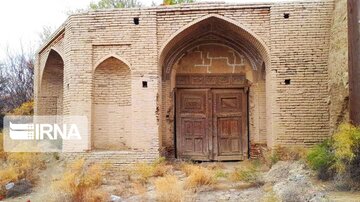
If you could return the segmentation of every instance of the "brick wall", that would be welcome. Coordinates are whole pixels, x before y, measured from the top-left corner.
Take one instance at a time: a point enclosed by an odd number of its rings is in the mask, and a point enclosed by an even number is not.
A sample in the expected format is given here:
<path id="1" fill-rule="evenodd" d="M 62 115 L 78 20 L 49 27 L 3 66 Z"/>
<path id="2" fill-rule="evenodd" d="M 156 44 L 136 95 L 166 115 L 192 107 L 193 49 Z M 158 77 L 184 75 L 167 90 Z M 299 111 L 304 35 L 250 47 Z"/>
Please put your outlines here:
<path id="1" fill-rule="evenodd" d="M 143 155 L 158 153 L 159 148 L 173 144 L 173 125 L 174 117 L 172 97 L 174 82 L 174 72 L 168 79 L 164 78 L 165 63 L 170 52 L 181 45 L 186 45 L 186 40 L 193 40 L 206 29 L 206 25 L 210 24 L 221 35 L 228 35 L 234 42 L 234 47 L 240 46 L 244 48 L 252 67 L 257 69 L 258 73 L 250 91 L 250 113 L 259 118 L 251 118 L 250 138 L 253 145 L 266 143 L 269 147 L 277 144 L 288 145 L 310 145 L 320 141 L 329 135 L 329 102 L 328 71 L 330 32 L 334 0 L 313 0 L 263 4 L 234 4 L 214 3 L 188 4 L 179 6 L 136 9 L 120 9 L 93 11 L 82 14 L 72 15 L 57 32 L 49 43 L 40 49 L 37 59 L 35 73 L 36 103 L 37 113 L 40 108 L 38 95 L 42 93 L 40 86 L 40 79 L 51 49 L 58 50 L 64 62 L 63 86 L 59 85 L 63 90 L 62 113 L 70 115 L 86 115 L 89 119 L 90 134 L 94 137 L 96 125 L 110 117 L 114 117 L 129 121 L 116 126 L 120 132 L 117 138 L 124 137 L 117 145 L 131 141 L 131 150 L 127 158 Z M 127 84 L 131 90 L 131 105 L 121 106 L 113 100 L 121 102 L 122 98 L 107 94 L 110 88 L 96 90 L 95 85 L 96 80 L 95 68 L 103 61 L 114 56 L 131 70 L 131 78 Z M 105 101 L 110 103 L 96 103 L 103 98 L 92 95 L 94 91 L 102 92 L 111 99 Z M 133 22 L 133 17 L 138 17 L 140 22 L 137 26 Z M 121 115 L 123 111 L 130 111 L 131 117 Z M 108 69 L 106 75 L 116 76 Z M 147 82 L 147 87 L 143 87 L 142 82 Z M 112 109 L 105 110 L 105 105 Z M 122 87 L 115 90 L 121 92 Z M 95 123 L 93 129 L 90 123 Z M 115 82 L 115 78 L 108 78 Z M 284 14 L 289 14 L 287 19 Z"/>
<path id="2" fill-rule="evenodd" d="M 92 110 L 93 116 L 93 138 L 92 140 L 94 149 L 111 150 L 124 150 L 131 148 L 131 73 L 129 68 L 119 60 L 111 56 L 110 58 L 104 61 L 95 69 L 93 81 L 93 106 Z"/>
<path id="3" fill-rule="evenodd" d="M 297 144 L 302 145 L 311 145 L 320 141 L 328 137 L 329 133 L 328 81 L 328 69 L 327 65 L 328 61 L 330 28 L 333 5 L 333 1 L 315 1 L 304 3 L 298 2 L 292 3 L 276 4 L 271 7 L 271 34 L 270 38 L 271 50 L 271 69 L 273 77 L 273 88 L 271 93 L 274 98 L 274 104 L 272 114 L 274 118 L 273 138 L 275 143 L 285 145 Z M 286 85 L 285 80 L 290 79 L 290 84 Z M 289 13 L 289 18 L 284 18 L 285 13 Z"/>

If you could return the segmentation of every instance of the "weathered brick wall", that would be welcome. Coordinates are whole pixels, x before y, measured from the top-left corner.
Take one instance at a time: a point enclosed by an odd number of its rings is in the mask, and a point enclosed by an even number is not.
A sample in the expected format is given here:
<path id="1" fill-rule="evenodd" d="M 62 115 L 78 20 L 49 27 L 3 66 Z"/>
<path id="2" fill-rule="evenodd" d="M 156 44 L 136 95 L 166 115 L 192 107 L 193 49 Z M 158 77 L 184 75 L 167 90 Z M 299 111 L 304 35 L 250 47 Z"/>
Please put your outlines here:
<path id="1" fill-rule="evenodd" d="M 104 11 L 90 12 L 87 14 L 81 14 L 70 17 L 68 24 L 69 34 L 69 50 L 68 54 L 70 58 L 69 66 L 76 66 L 76 69 L 69 69 L 69 80 L 64 82 L 69 82 L 70 88 L 68 97 L 73 98 L 69 100 L 70 114 L 76 113 L 86 115 L 90 118 L 90 122 L 94 123 L 96 117 L 101 114 L 92 113 L 90 109 L 95 95 L 91 96 L 93 72 L 94 67 L 101 59 L 110 55 L 114 55 L 118 56 L 128 63 L 131 73 L 131 119 L 127 120 L 130 124 L 131 135 L 132 143 L 131 149 L 140 150 L 153 150 L 157 151 L 158 145 L 158 131 L 156 127 L 157 123 L 155 114 L 156 110 L 157 78 L 157 72 L 156 53 L 154 45 L 156 42 L 156 29 L 155 18 L 151 17 L 151 13 L 137 9 L 130 9 L 128 10 Z M 141 21 L 140 25 L 134 25 L 133 20 L 134 17 L 140 17 Z M 142 81 L 148 81 L 148 88 L 142 88 Z M 82 88 L 73 91 L 70 86 Z"/>
<path id="2" fill-rule="evenodd" d="M 129 67 L 131 74 L 130 86 L 131 92 L 131 117 L 128 124 L 131 147 L 127 158 L 138 159 L 137 155 L 146 155 L 153 159 L 161 146 L 173 144 L 173 113 L 172 90 L 175 79 L 163 80 L 163 51 L 169 51 L 167 44 L 172 42 L 169 47 L 175 47 L 182 37 L 175 37 L 192 33 L 192 27 L 201 33 L 201 27 L 196 25 L 200 19 L 210 15 L 214 18 L 222 17 L 216 23 L 232 36 L 255 49 L 264 61 L 264 69 L 258 69 L 261 79 L 254 83 L 250 90 L 250 113 L 259 118 L 251 118 L 250 138 L 253 145 L 266 143 L 269 147 L 277 144 L 290 145 L 294 144 L 309 145 L 320 141 L 329 135 L 329 72 L 328 68 L 330 31 L 334 2 L 330 0 L 313 0 L 284 3 L 256 4 L 234 4 L 212 3 L 141 9 L 120 9 L 96 11 L 73 15 L 67 20 L 54 39 L 38 53 L 35 84 L 37 95 L 41 90 L 39 85 L 43 67 L 51 47 L 59 51 L 64 63 L 63 98 L 63 113 L 70 115 L 86 115 L 89 119 L 89 128 L 93 129 L 92 124 L 99 123 L 96 118 L 103 120 L 110 111 L 120 115 L 120 110 L 107 111 L 93 107 L 97 100 L 94 90 L 94 73 L 96 66 L 106 59 L 114 56 Z M 135 25 L 133 21 L 135 17 L 139 18 L 139 24 Z M 94 137 L 95 132 L 90 129 L 90 134 Z M 289 18 L 284 18 L 284 14 L 289 14 Z M 143 82 L 147 82 L 147 87 L 143 87 Z"/>
<path id="3" fill-rule="evenodd" d="M 349 114 L 348 101 L 349 97 L 348 78 L 348 48 L 347 7 L 347 0 L 336 0 L 335 7 L 332 19 L 331 35 L 330 40 L 330 48 L 328 64 L 329 80 L 329 86 L 330 118 L 330 134 L 332 134 L 336 128 L 340 123 L 345 122 L 349 120 Z"/>
<path id="4" fill-rule="evenodd" d="M 270 23 L 269 6 L 263 5 L 258 6 L 236 5 L 231 5 L 212 3 L 210 7 L 206 8 L 206 6 L 201 7 L 197 8 L 193 6 L 187 8 L 185 5 L 183 9 L 168 9 L 160 10 L 157 14 L 157 31 L 158 47 L 160 48 L 166 41 L 168 38 L 182 27 L 185 26 L 195 20 L 210 14 L 218 14 L 231 19 L 235 20 L 239 22 L 246 27 L 250 28 L 254 32 L 260 36 L 267 43 L 269 42 L 270 30 Z"/>
<path id="5" fill-rule="evenodd" d="M 270 37 L 271 57 L 271 68 L 273 79 L 271 95 L 274 97 L 272 116 L 274 116 L 272 132 L 275 144 L 290 145 L 294 144 L 305 145 L 311 145 L 320 141 L 328 137 L 329 133 L 328 79 L 328 69 L 329 43 L 331 20 L 333 5 L 333 1 L 314 1 L 305 3 L 299 2 L 278 4 L 274 4 L 271 8 L 271 33 Z M 289 13 L 289 18 L 284 18 L 285 13 Z M 290 80 L 290 84 L 286 85 L 285 80 Z"/>

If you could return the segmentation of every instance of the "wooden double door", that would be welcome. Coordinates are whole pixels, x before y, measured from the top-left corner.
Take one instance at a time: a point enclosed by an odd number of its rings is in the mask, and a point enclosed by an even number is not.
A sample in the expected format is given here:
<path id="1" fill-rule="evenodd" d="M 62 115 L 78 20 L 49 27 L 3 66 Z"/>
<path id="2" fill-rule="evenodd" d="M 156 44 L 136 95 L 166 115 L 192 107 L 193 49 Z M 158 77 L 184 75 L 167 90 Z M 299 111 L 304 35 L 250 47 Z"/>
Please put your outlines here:
<path id="1" fill-rule="evenodd" d="M 247 120 L 247 96 L 245 88 L 199 88 L 195 89 L 185 88 L 178 88 L 176 91 L 176 149 L 178 158 L 206 161 L 215 160 L 242 160 L 247 158 L 248 147 Z"/>

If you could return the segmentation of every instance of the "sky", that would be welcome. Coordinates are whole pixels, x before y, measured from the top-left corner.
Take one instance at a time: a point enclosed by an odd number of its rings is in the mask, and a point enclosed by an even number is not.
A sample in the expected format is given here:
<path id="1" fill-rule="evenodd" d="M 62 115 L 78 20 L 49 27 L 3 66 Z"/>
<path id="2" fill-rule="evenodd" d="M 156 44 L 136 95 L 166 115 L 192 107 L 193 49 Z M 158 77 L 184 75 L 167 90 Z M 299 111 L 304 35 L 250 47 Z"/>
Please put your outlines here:
<path id="1" fill-rule="evenodd" d="M 5 54 L 5 49 L 15 50 L 19 50 L 21 43 L 25 50 L 29 48 L 37 49 L 39 45 L 39 33 L 41 33 L 44 26 L 51 26 L 54 30 L 60 26 L 66 19 L 68 15 L 67 13 L 72 10 L 88 8 L 87 7 L 91 1 L 92 2 L 95 0 L 5 0 L 1 2 L 0 13 L 0 59 L 3 59 Z M 222 2 L 236 3 L 237 2 L 265 2 L 280 1 L 278 0 L 219 0 Z M 150 0 L 140 0 L 144 6 L 150 6 L 152 1 Z M 161 4 L 162 0 L 153 0 L 157 4 Z M 217 0 L 197 0 L 200 1 L 206 1 L 208 2 Z M 292 1 L 290 0 L 280 0 L 283 1 Z"/>

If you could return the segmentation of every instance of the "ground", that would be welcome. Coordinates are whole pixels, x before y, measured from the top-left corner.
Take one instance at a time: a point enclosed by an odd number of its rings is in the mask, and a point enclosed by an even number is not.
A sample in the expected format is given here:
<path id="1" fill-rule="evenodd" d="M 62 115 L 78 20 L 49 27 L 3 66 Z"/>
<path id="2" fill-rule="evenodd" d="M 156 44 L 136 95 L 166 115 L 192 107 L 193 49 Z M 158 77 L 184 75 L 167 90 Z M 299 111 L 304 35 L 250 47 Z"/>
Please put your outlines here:
<path id="1" fill-rule="evenodd" d="M 200 184 L 190 188 L 185 189 L 182 193 L 183 201 L 204 201 L 208 202 L 217 201 L 355 201 L 360 201 L 360 192 L 340 192 L 335 190 L 332 182 L 325 182 L 317 180 L 315 176 L 306 166 L 302 161 L 282 161 L 278 162 L 270 168 L 256 161 L 244 161 L 242 162 L 202 163 L 194 165 L 216 174 L 216 182 Z M 135 165 L 131 166 L 126 169 L 108 167 L 101 184 L 101 188 L 109 195 L 119 196 L 122 201 L 132 202 L 143 201 L 168 201 L 164 198 L 160 199 L 158 195 L 159 191 L 156 185 L 158 179 L 168 175 L 176 176 L 180 185 L 184 186 L 188 183 L 189 173 L 184 167 L 189 165 L 193 169 L 194 164 L 181 162 L 162 162 L 155 170 L 161 168 L 156 177 L 149 177 L 144 180 L 137 173 L 132 171 L 139 169 L 139 165 Z M 52 197 L 54 193 L 52 183 L 61 180 L 61 175 L 68 165 L 66 160 L 59 160 L 48 160 L 46 169 L 40 172 L 40 180 L 30 194 L 20 196 L 15 198 L 7 199 L 4 201 L 43 201 Z M 235 170 L 247 170 L 250 172 L 240 172 L 240 178 L 235 180 L 234 176 Z M 142 164 L 143 168 L 150 169 L 149 164 Z"/>

